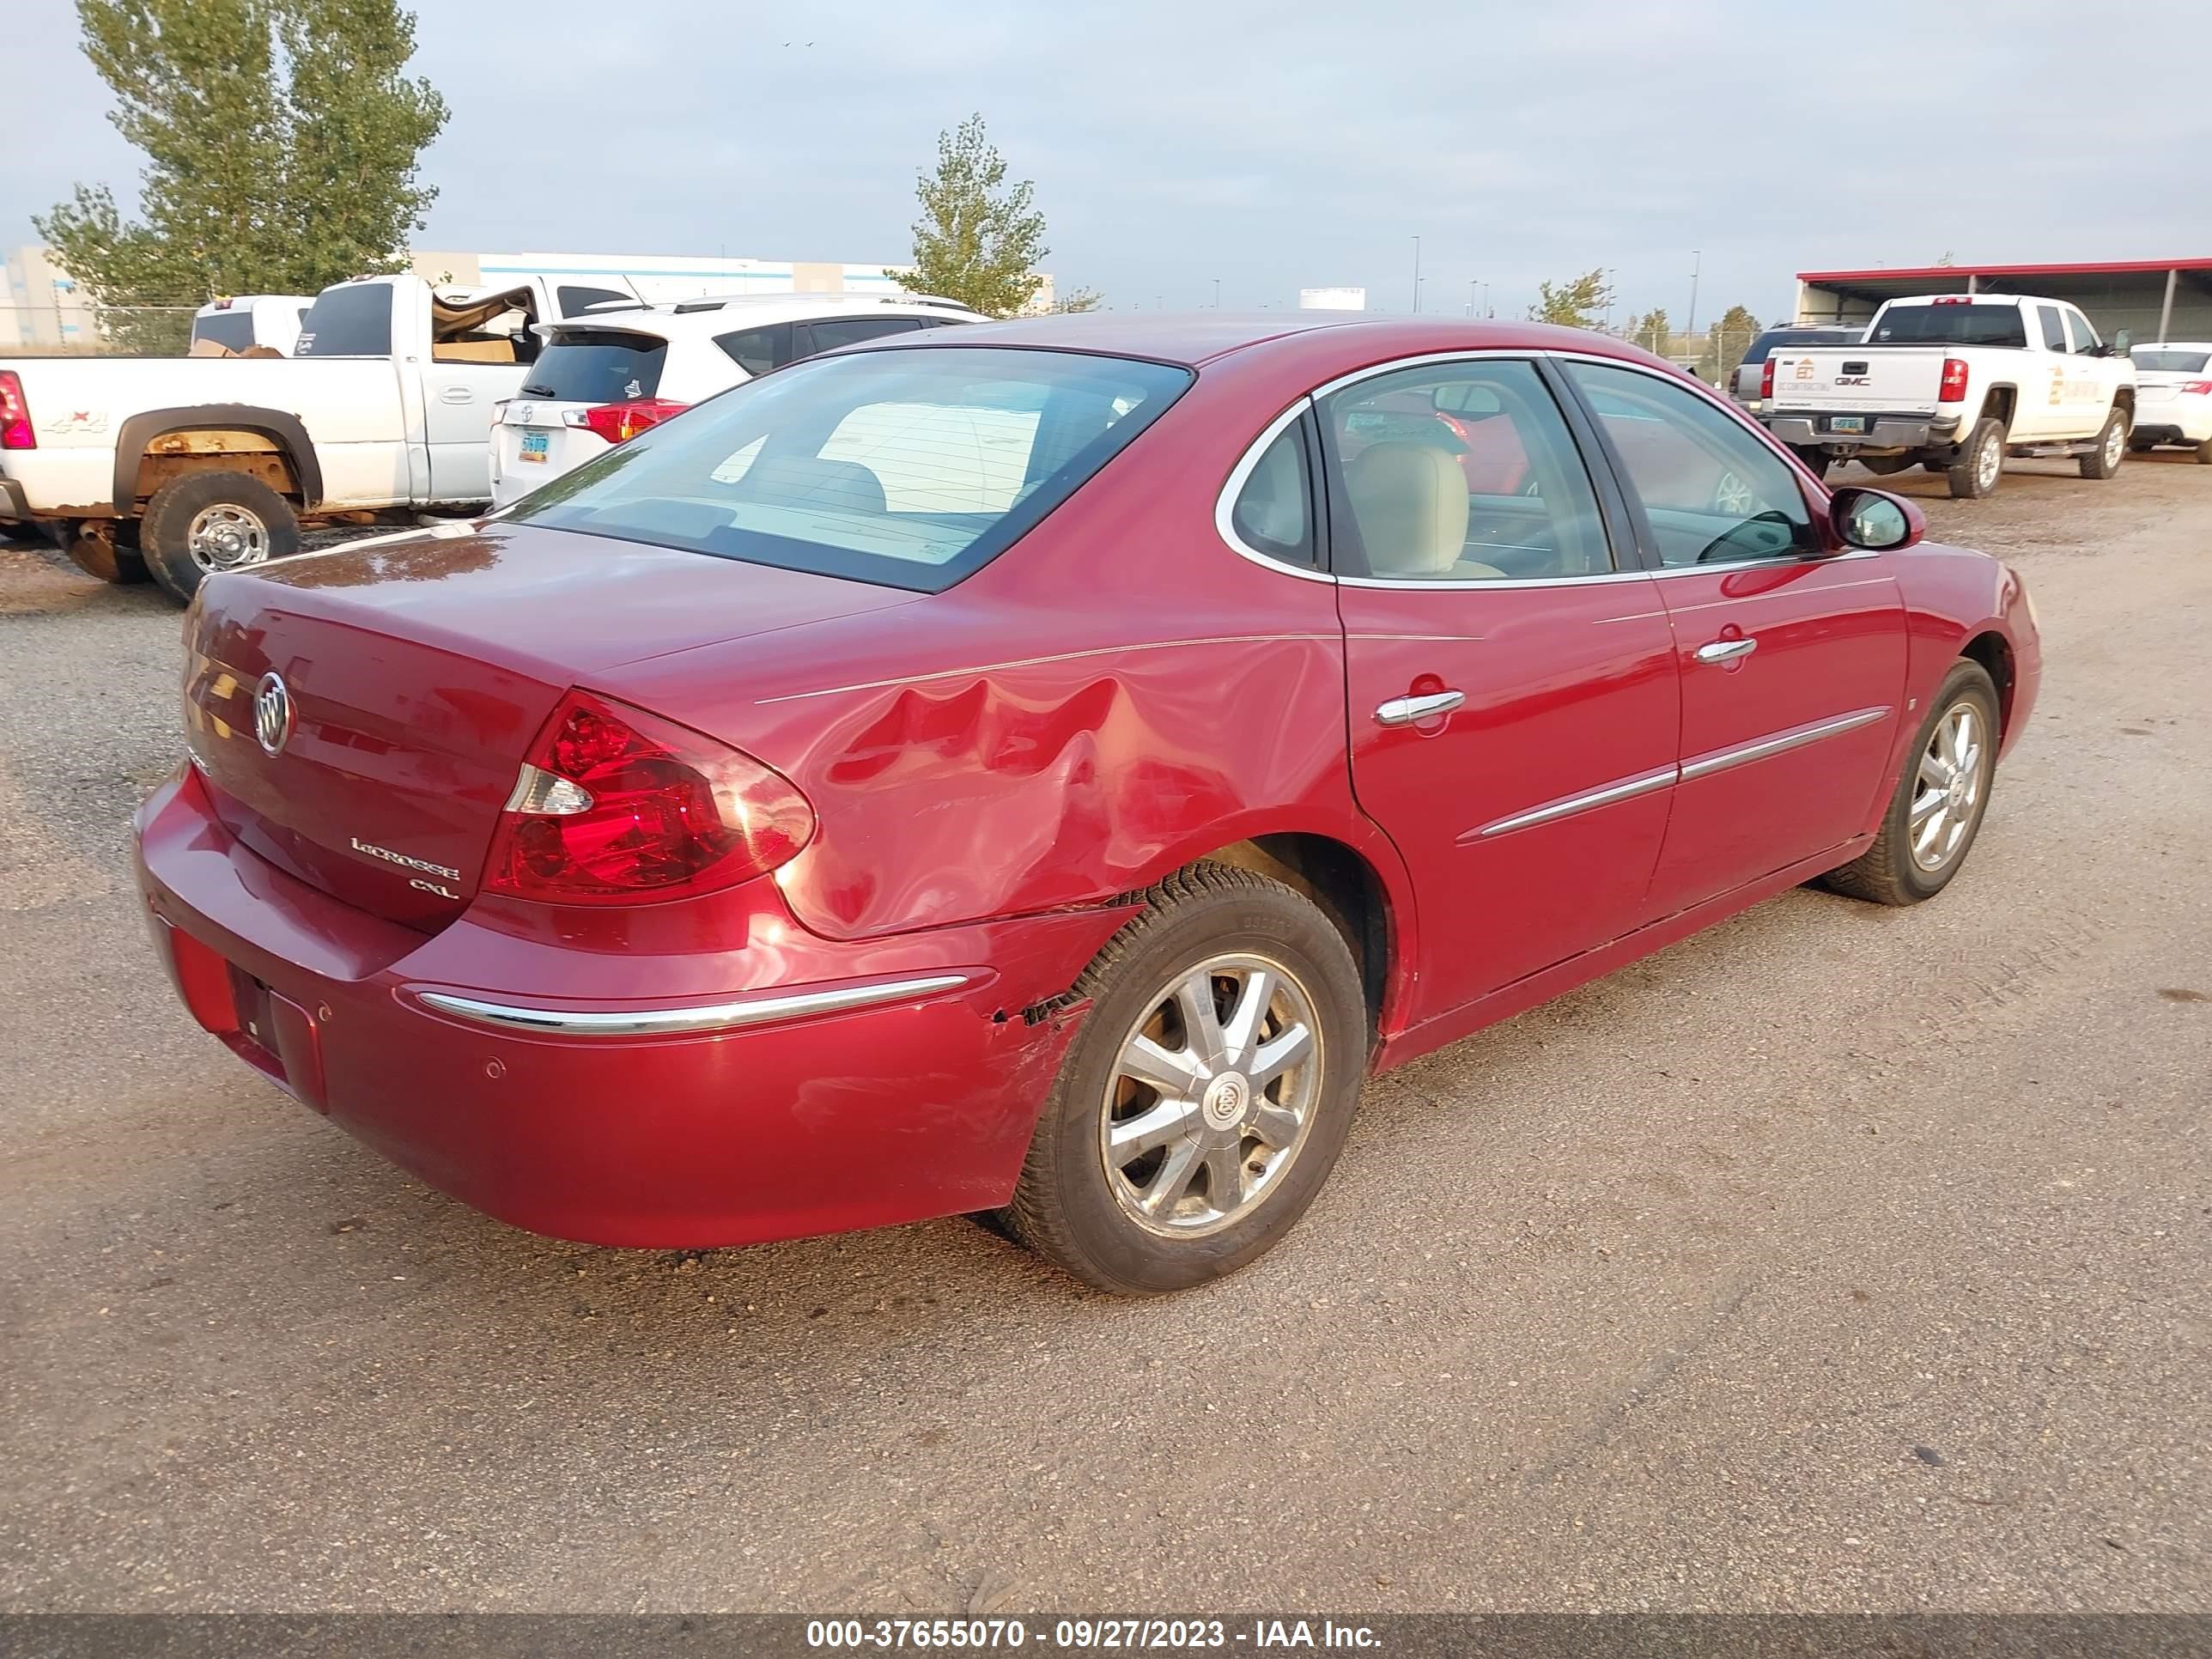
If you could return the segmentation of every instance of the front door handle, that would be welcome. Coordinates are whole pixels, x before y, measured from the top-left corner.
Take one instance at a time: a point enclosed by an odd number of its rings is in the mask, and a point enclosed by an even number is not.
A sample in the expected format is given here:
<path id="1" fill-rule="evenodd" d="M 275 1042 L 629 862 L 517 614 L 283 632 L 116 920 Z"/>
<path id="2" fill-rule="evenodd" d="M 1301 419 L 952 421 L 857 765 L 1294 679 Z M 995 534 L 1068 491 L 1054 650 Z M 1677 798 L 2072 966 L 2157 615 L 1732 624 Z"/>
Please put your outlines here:
<path id="1" fill-rule="evenodd" d="M 1703 664 L 1723 664 L 1746 657 L 1756 649 L 1758 642 L 1753 636 L 1714 641 L 1698 647 L 1694 653 L 1697 660 Z"/>
<path id="2" fill-rule="evenodd" d="M 1441 716 L 1463 705 L 1466 695 L 1458 690 L 1448 690 L 1434 693 L 1395 698 L 1381 703 L 1375 711 L 1376 720 L 1387 727 L 1413 725 Z"/>

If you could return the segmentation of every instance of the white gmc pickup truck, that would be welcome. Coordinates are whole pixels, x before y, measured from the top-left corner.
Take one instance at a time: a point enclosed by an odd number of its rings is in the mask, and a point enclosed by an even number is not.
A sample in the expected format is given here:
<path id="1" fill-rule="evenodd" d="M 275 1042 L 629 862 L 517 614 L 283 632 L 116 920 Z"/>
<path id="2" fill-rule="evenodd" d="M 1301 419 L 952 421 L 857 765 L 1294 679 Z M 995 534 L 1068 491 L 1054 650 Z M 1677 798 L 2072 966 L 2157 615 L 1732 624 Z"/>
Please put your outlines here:
<path id="1" fill-rule="evenodd" d="M 153 577 L 181 601 L 209 572 L 253 565 L 296 550 L 302 521 L 373 522 L 392 513 L 461 509 L 489 501 L 489 434 L 496 405 L 516 392 L 540 343 L 530 326 L 548 318 L 541 284 L 492 291 L 434 290 L 418 276 L 373 277 L 327 288 L 312 303 L 290 359 L 58 357 L 0 360 L 0 520 L 46 530 L 84 569 L 111 581 Z"/>
<path id="2" fill-rule="evenodd" d="M 1954 497 L 1983 497 L 1996 487 L 2006 457 L 2076 456 L 2083 477 L 2110 478 L 2125 455 L 2135 410 L 2135 376 L 2125 331 L 2106 345 L 2079 310 L 2063 301 L 2011 295 L 1975 294 L 1899 298 L 1883 305 L 1857 346 L 1777 349 L 1763 368 L 1759 420 L 1819 473 L 1838 460 L 1856 459 L 1877 474 L 1894 473 L 1916 464 L 1946 476 Z"/>

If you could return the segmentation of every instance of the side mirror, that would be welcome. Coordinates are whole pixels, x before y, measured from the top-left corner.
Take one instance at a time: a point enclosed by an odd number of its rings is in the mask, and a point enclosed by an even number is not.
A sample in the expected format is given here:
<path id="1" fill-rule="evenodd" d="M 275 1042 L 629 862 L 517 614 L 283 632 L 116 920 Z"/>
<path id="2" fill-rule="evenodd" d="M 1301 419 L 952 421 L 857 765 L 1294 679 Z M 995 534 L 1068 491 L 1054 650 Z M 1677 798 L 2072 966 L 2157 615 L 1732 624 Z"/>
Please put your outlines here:
<path id="1" fill-rule="evenodd" d="M 2131 346 L 2131 331 L 2122 329 L 2116 331 L 2110 343 L 2111 355 L 2124 357 L 2129 355 Z"/>
<path id="2" fill-rule="evenodd" d="M 1838 536 L 1848 547 L 1874 550 L 1892 550 L 1916 544 L 1925 536 L 1925 517 L 1911 502 L 1881 490 L 1848 485 L 1835 491 L 1831 501 L 1832 524 Z"/>

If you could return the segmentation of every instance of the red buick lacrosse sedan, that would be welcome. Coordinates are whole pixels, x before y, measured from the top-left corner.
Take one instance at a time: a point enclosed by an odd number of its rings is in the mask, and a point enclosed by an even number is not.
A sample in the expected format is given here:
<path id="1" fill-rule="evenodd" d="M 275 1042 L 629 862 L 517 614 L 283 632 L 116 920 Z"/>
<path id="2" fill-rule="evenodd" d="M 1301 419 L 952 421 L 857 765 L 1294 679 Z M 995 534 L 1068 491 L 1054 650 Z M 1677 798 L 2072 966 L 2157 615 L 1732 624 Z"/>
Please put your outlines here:
<path id="1" fill-rule="evenodd" d="M 1021 1239 L 1092 1285 L 1131 1293 L 1187 1286 L 1249 1262 L 1294 1224 L 1339 1158 L 1363 1080 L 1808 879 L 1888 905 L 1931 898 L 1959 873 L 2039 681 L 2037 633 L 2021 580 L 1988 556 L 1928 544 L 1911 506 L 1870 489 L 1827 489 L 1721 398 L 1620 342 L 1539 326 L 1407 319 L 1106 317 L 922 331 L 781 369 L 651 429 L 488 520 L 209 579 L 187 621 L 186 764 L 138 812 L 141 877 L 161 953 L 191 1013 L 247 1063 L 427 1182 L 521 1227 L 614 1245 L 710 1247 L 993 1209 Z"/>

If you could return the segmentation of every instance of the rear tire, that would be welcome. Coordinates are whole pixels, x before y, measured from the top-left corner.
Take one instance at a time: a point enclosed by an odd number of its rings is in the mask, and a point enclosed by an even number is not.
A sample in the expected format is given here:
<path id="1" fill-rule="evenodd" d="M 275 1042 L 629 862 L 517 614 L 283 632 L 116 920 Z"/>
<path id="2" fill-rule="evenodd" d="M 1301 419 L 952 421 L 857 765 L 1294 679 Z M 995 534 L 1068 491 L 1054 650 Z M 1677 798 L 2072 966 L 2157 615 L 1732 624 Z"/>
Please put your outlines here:
<path id="1" fill-rule="evenodd" d="M 1990 494 L 1996 487 L 2002 473 L 2006 435 L 2003 423 L 1994 417 L 1985 417 L 1978 422 L 1955 459 L 1946 468 L 1950 496 L 1959 499 L 1979 499 Z"/>
<path id="2" fill-rule="evenodd" d="M 2128 425 L 2125 411 L 2116 404 L 2109 412 L 2106 422 L 2101 426 L 2094 451 L 2079 458 L 2079 475 L 2087 479 L 2106 480 L 2116 475 L 2126 453 Z"/>
<path id="3" fill-rule="evenodd" d="M 1013 1237 L 1091 1285 L 1118 1294 L 1156 1294 L 1202 1284 L 1246 1266 L 1289 1231 L 1324 1183 L 1347 1134 L 1364 1072 L 1369 1025 L 1360 975 L 1343 937 L 1318 908 L 1285 885 L 1247 870 L 1202 862 L 1175 873 L 1144 895 L 1148 908 L 1113 937 L 1069 994 L 1092 1004 L 1047 1100 L 1004 1223 Z"/>
<path id="4" fill-rule="evenodd" d="M 1824 877 L 1825 884 L 1839 893 L 1885 905 L 1901 906 L 1921 902 L 1941 891 L 1965 864 L 1987 809 L 2000 733 L 1997 692 L 1985 668 L 1964 658 L 1952 666 L 1913 740 L 1876 839 L 1857 859 Z M 1966 781 L 1953 788 L 1945 774 L 1957 775 L 1960 745 L 1949 744 L 1962 711 L 1966 714 Z"/>
<path id="5" fill-rule="evenodd" d="M 238 473 L 211 470 L 187 474 L 164 486 L 153 497 L 141 522 L 142 552 L 153 578 L 179 603 L 188 603 L 206 575 L 220 571 L 251 568 L 297 552 L 301 543 L 296 517 L 285 499 L 258 480 Z"/>

